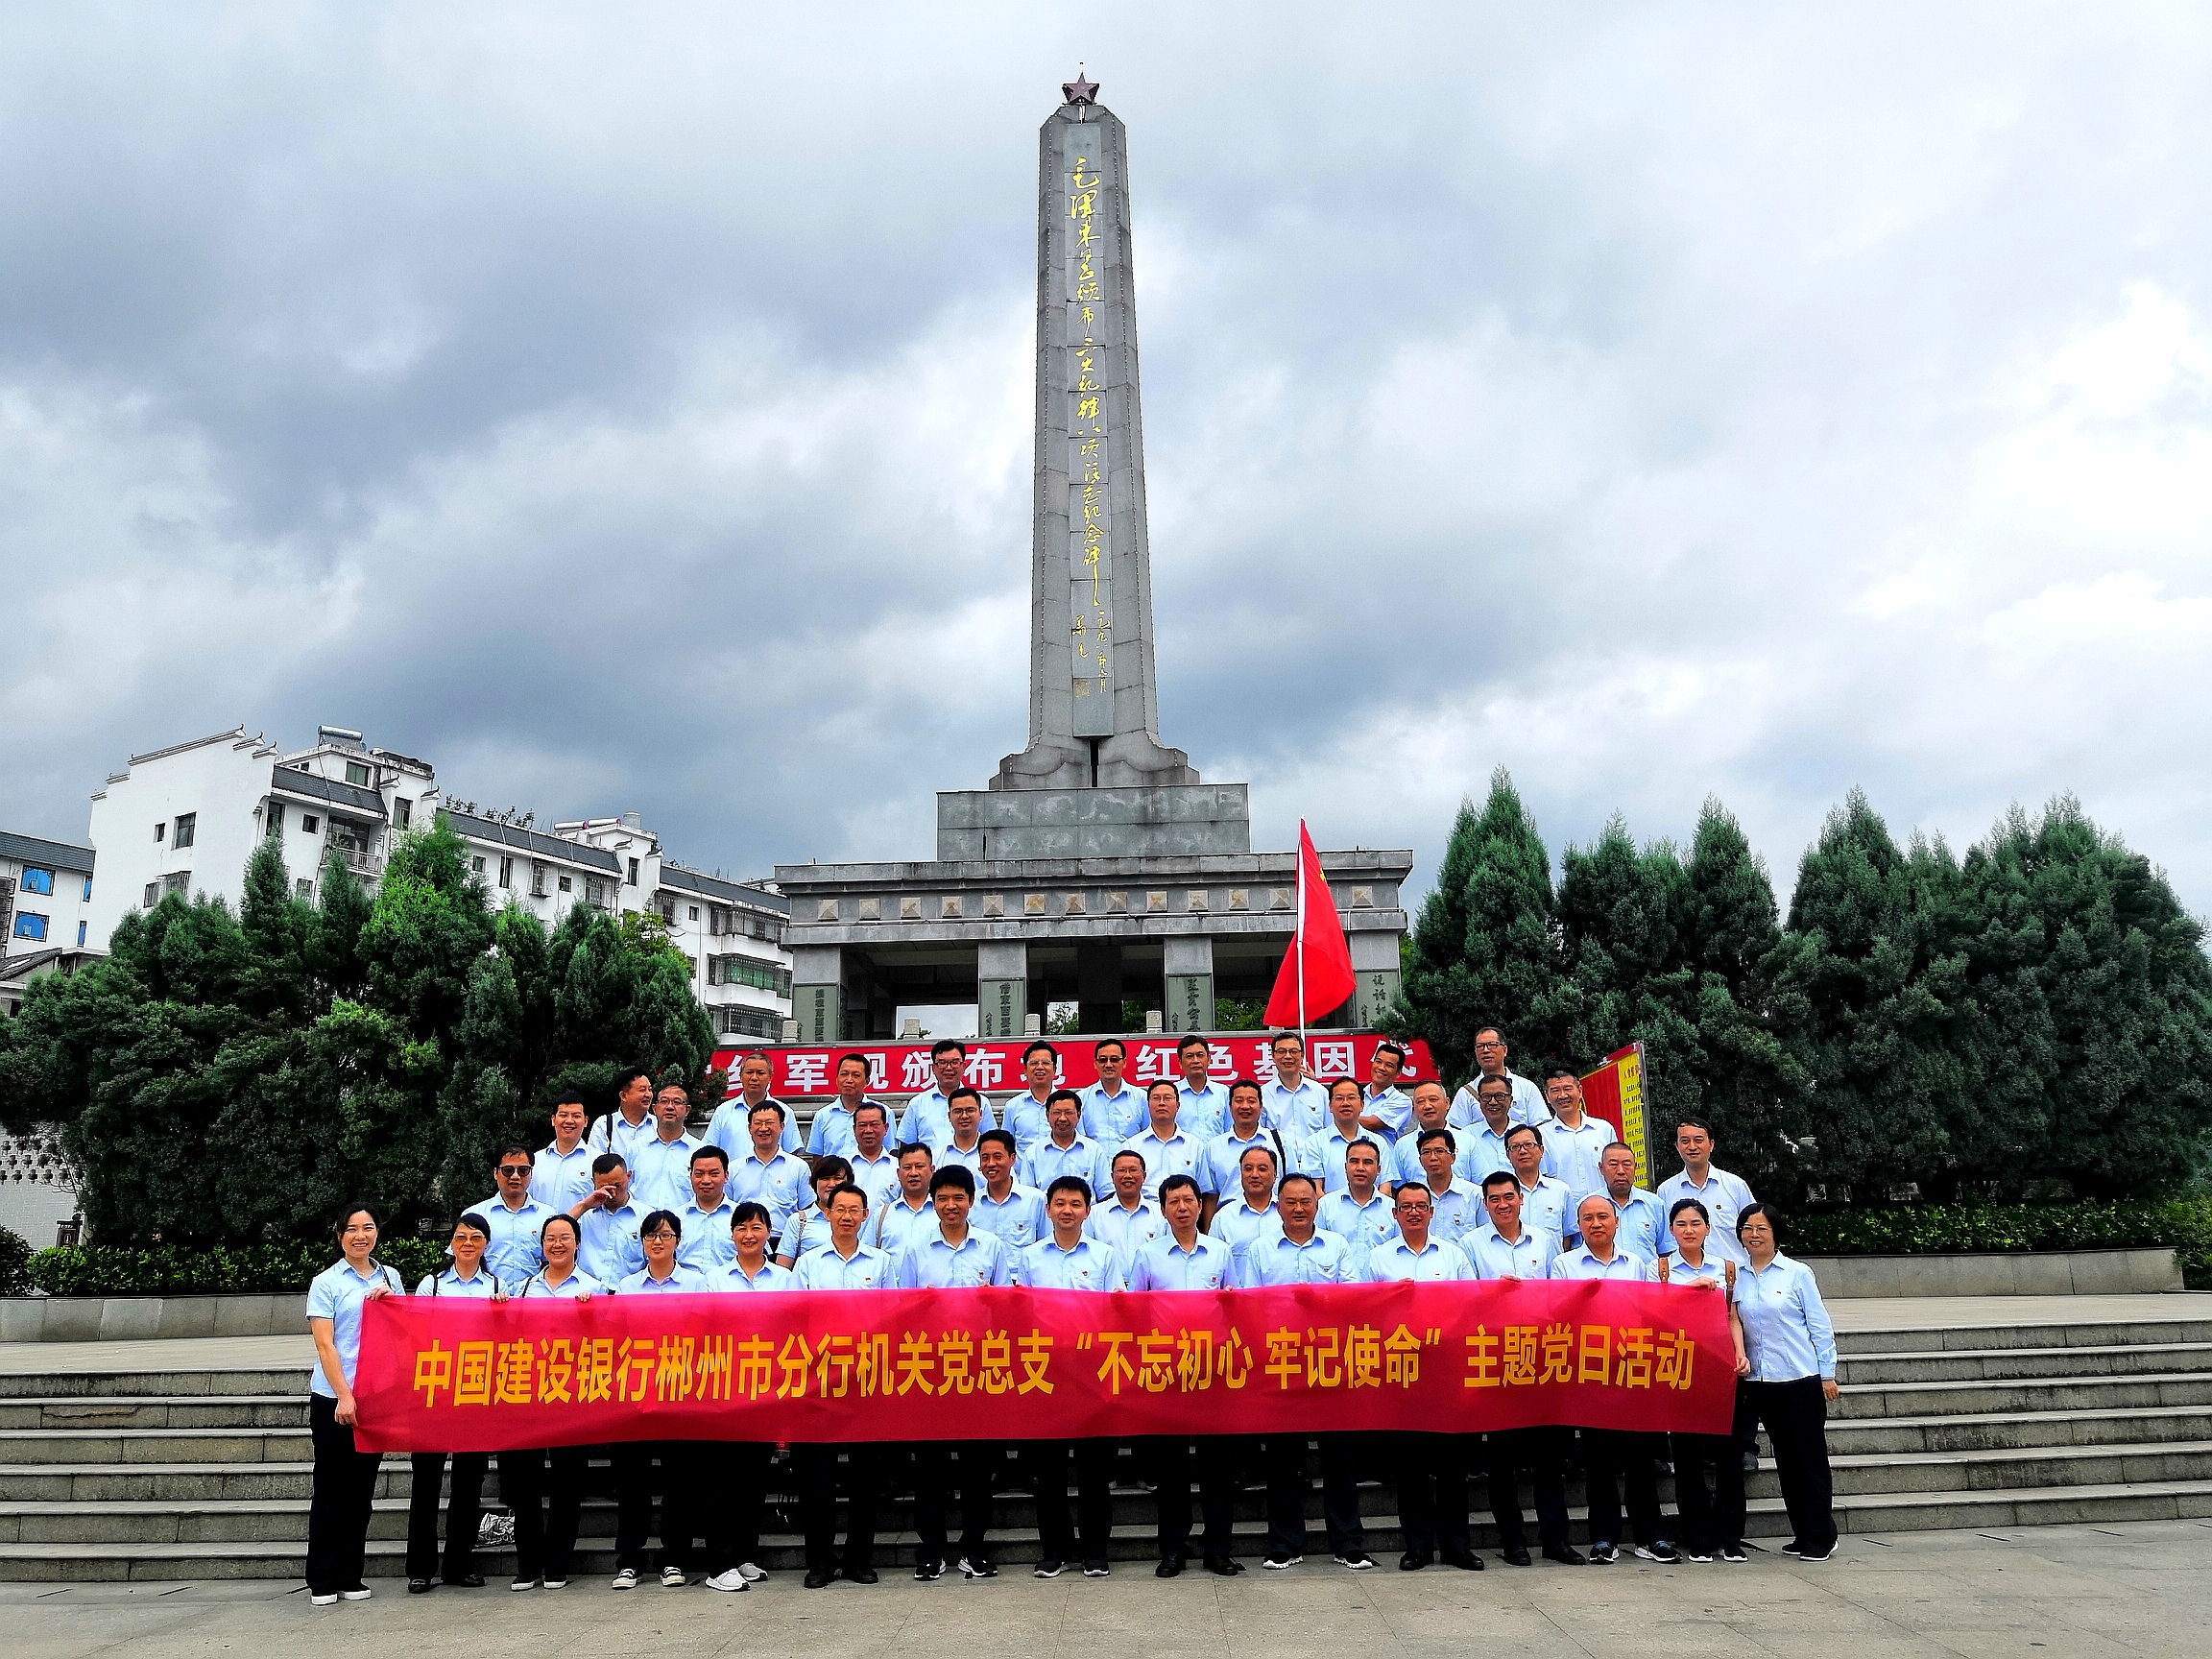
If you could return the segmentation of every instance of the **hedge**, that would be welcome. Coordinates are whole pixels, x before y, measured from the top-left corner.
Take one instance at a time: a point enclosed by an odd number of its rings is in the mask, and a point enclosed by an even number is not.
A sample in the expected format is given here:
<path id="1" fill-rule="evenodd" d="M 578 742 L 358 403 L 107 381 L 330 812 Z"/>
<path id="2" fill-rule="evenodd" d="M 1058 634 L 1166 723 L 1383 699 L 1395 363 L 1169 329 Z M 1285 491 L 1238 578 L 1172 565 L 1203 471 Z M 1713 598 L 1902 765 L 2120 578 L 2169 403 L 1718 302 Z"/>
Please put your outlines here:
<path id="1" fill-rule="evenodd" d="M 288 1242 L 193 1249 L 171 1246 L 84 1246 L 47 1248 L 30 1257 L 29 1279 L 38 1289 L 55 1296 L 188 1295 L 218 1293 L 280 1293 L 303 1291 L 309 1281 L 338 1258 L 331 1242 Z M 397 1269 L 409 1288 L 445 1260 L 443 1241 L 400 1237 L 380 1242 L 376 1258 Z"/>
<path id="2" fill-rule="evenodd" d="M 2174 1246 L 2190 1288 L 2212 1288 L 2212 1197 L 2162 1202 L 2081 1203 L 2062 1205 L 1932 1205 L 1796 1214 L 1785 1218 L 1783 1245 L 1791 1255 L 1862 1255 L 2045 1251 L 2162 1245 Z"/>
<path id="3" fill-rule="evenodd" d="M 31 1283 L 27 1269 L 32 1247 L 22 1237 L 4 1227 L 0 1227 L 0 1296 L 20 1296 L 29 1293 Z"/>

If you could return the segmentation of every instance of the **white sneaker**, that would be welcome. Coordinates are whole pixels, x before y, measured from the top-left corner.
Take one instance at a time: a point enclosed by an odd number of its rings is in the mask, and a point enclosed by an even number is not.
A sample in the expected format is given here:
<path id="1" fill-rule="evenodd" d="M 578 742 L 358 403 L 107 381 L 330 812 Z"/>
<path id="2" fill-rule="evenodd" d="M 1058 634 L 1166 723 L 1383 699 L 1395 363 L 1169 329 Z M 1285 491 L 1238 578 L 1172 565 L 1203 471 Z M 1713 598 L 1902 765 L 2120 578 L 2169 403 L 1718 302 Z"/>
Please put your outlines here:
<path id="1" fill-rule="evenodd" d="M 340 1591 L 340 1599 L 348 1602 L 364 1601 L 372 1598 L 373 1591 L 365 1586 L 357 1588 Z"/>
<path id="2" fill-rule="evenodd" d="M 569 1580 L 565 1577 L 558 1578 L 548 1577 L 542 1580 L 542 1587 L 547 1590 L 559 1590 L 567 1588 Z"/>
<path id="3" fill-rule="evenodd" d="M 735 1572 L 749 1583 L 757 1583 L 764 1580 L 767 1575 L 764 1571 L 753 1562 L 747 1561 L 737 1565 Z"/>
<path id="4" fill-rule="evenodd" d="M 683 1569 L 673 1566 L 666 1566 L 661 1571 L 660 1579 L 664 1588 L 685 1588 L 688 1582 L 687 1575 Z"/>
<path id="5" fill-rule="evenodd" d="M 538 1581 L 533 1578 L 517 1577 L 511 1581 L 510 1588 L 511 1592 L 519 1593 L 526 1593 L 536 1588 Z"/>
<path id="6" fill-rule="evenodd" d="M 337 1593 L 319 1594 L 311 1592 L 310 1599 L 310 1605 L 317 1607 L 324 1607 L 335 1605 L 339 1599 Z"/>
<path id="7" fill-rule="evenodd" d="M 624 1567 L 618 1570 L 613 1580 L 612 1588 L 615 1590 L 630 1590 L 636 1588 L 638 1582 L 638 1575 L 636 1569 Z"/>
<path id="8" fill-rule="evenodd" d="M 704 1580 L 706 1587 L 715 1591 L 730 1592 L 744 1592 L 750 1587 L 738 1569 L 734 1567 L 708 1577 Z"/>

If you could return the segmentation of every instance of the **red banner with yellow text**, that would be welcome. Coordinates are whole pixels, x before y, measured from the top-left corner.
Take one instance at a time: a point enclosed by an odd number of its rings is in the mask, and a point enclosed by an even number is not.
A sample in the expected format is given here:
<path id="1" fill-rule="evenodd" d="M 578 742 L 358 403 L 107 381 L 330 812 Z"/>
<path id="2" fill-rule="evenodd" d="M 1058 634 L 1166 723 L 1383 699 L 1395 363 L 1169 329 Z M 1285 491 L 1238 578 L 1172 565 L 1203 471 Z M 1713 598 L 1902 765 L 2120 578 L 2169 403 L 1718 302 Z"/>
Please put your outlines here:
<path id="1" fill-rule="evenodd" d="M 364 1449 L 464 1451 L 645 1439 L 829 1442 L 1393 1430 L 1466 1432 L 1550 1424 L 1724 1434 L 1732 1417 L 1735 1376 L 1722 1299 L 1713 1290 L 1616 1282 L 1490 1281 L 1103 1294 L 1015 1288 L 636 1296 L 496 1304 L 393 1296 L 367 1303 L 355 1389 Z"/>

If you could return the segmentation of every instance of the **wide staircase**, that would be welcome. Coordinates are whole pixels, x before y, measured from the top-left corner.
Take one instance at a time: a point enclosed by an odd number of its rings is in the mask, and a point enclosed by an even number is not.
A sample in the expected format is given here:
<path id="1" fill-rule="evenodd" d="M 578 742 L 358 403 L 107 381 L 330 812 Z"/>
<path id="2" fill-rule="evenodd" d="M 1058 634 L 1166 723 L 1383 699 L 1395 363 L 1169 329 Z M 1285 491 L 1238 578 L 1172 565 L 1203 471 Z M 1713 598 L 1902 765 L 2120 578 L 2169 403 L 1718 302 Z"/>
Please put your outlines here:
<path id="1" fill-rule="evenodd" d="M 2212 1319 L 2191 1315 L 2113 1323 L 2023 1324 L 1957 1329 L 1901 1325 L 1842 1337 L 1841 1399 L 1829 1427 L 1839 1522 L 1846 1533 L 2212 1516 Z M 301 1575 L 311 1468 L 301 1368 L 0 1376 L 0 1580 L 171 1580 Z M 390 1456 L 380 1477 L 370 1544 L 372 1574 L 400 1574 L 410 1475 L 405 1457 Z M 612 1574 L 613 1513 L 604 1463 L 595 1464 L 575 1570 L 581 1577 Z M 1114 1502 L 1117 1559 L 1151 1557 L 1151 1503 L 1127 1455 Z M 760 1565 L 774 1572 L 801 1566 L 797 1515 L 777 1460 Z M 1000 1499 L 994 1551 L 1007 1564 L 1037 1558 L 1030 1499 L 1013 1490 Z M 1402 1548 L 1389 1486 L 1363 1487 L 1369 1551 L 1387 1566 Z M 1751 1536 L 1770 1538 L 1787 1530 L 1770 1461 L 1749 1479 Z M 878 1565 L 911 1562 L 910 1504 L 903 1498 L 885 1504 Z M 1238 1553 L 1258 1554 L 1263 1527 L 1256 1483 L 1238 1495 Z M 496 1584 L 512 1571 L 511 1555 L 489 1553 L 481 1570 Z M 1478 1545 L 1495 1546 L 1494 1529 L 1478 1525 Z M 1319 1490 L 1310 1503 L 1318 1546 Z M 1570 1503 L 1580 1513 L 1579 1484 L 1570 1481 Z"/>

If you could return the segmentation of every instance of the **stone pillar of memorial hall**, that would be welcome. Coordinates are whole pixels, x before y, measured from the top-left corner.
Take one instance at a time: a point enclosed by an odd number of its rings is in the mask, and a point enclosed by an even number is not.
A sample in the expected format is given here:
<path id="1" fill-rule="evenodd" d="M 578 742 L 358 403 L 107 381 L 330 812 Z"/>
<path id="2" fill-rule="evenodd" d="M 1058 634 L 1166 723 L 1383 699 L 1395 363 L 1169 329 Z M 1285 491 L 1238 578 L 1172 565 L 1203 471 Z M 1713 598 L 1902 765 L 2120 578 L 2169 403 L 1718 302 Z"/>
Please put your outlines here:
<path id="1" fill-rule="evenodd" d="M 1213 1029 L 1215 998 L 1265 998 L 1290 937 L 1295 901 L 1294 854 L 1253 852 L 1246 784 L 1205 781 L 1185 754 L 1160 740 L 1125 128 L 1078 79 L 1040 132 L 1035 448 L 1027 743 L 982 788 L 940 791 L 933 861 L 779 865 L 775 878 L 789 899 L 794 1010 L 801 1044 L 891 1039 L 897 1006 L 975 1002 L 983 1038 L 1017 1037 L 1052 1001 L 1075 1001 L 1084 1033 L 1121 1031 L 1124 998 L 1160 1004 L 1167 1031 Z M 1320 1024 L 1348 1029 L 1379 1024 L 1397 989 L 1409 850 L 1322 853 L 1358 978 L 1355 998 Z"/>

